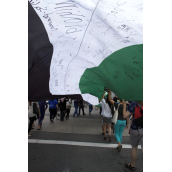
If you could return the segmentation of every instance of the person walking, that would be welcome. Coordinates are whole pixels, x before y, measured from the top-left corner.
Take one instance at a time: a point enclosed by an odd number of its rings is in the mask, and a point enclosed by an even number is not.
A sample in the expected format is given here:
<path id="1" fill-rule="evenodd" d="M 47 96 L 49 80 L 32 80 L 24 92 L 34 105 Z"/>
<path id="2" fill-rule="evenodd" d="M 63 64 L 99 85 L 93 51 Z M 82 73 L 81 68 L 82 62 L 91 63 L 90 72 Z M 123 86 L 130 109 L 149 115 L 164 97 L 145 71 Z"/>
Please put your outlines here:
<path id="1" fill-rule="evenodd" d="M 76 99 L 74 99 L 74 104 L 75 110 L 73 116 L 74 118 L 76 113 L 78 118 L 79 116 L 78 112 L 77 114 L 78 106 L 78 100 Z"/>
<path id="2" fill-rule="evenodd" d="M 130 114 L 134 114 L 132 116 L 132 123 L 130 129 L 130 140 L 132 148 L 131 153 L 131 163 L 127 162 L 125 164 L 126 167 L 133 171 L 135 171 L 135 164 L 137 157 L 137 148 L 140 140 L 142 151 L 143 154 L 143 101 L 139 101 L 138 103 L 134 102 L 130 103 L 126 112 L 126 103 L 124 99 L 123 102 L 123 117 L 126 118 L 130 116 Z M 135 116 L 141 116 L 139 122 L 140 120 L 140 124 L 135 118 Z"/>
<path id="3" fill-rule="evenodd" d="M 49 107 L 50 117 L 50 121 L 53 122 L 57 112 L 58 107 L 58 103 L 56 99 L 52 100 L 54 101 L 50 100 L 48 101 Z"/>
<path id="4" fill-rule="evenodd" d="M 72 103 L 71 97 L 70 99 L 68 96 L 68 100 L 70 100 L 66 102 L 66 112 L 67 110 L 66 120 L 69 119 L 69 115 Z"/>
<path id="5" fill-rule="evenodd" d="M 41 130 L 42 124 L 42 122 L 44 118 L 45 112 L 48 106 L 46 102 L 47 101 L 40 101 L 38 102 L 39 106 L 40 112 L 38 123 L 38 127 L 37 130 Z"/>
<path id="6" fill-rule="evenodd" d="M 87 102 L 89 106 L 89 114 L 90 116 L 93 109 L 93 105 L 88 102 Z"/>
<path id="7" fill-rule="evenodd" d="M 61 114 L 60 121 L 64 121 L 64 117 L 66 113 L 66 102 L 69 100 L 65 98 L 67 97 L 64 97 L 60 99 L 60 108 Z"/>
<path id="8" fill-rule="evenodd" d="M 30 123 L 29 121 L 28 133 L 28 137 L 32 136 L 31 135 L 31 130 L 33 126 L 34 122 L 37 118 L 35 113 L 33 113 L 33 102 L 29 102 L 28 100 L 28 115 L 29 119 Z M 39 107 L 39 106 L 37 102 L 36 103 L 37 107 L 40 114 Z"/>
<path id="9" fill-rule="evenodd" d="M 104 133 L 104 140 L 106 140 L 106 132 L 108 127 L 109 137 L 109 142 L 111 142 L 111 129 L 112 117 L 114 114 L 114 109 L 113 105 L 109 102 L 108 97 L 107 95 L 106 99 L 104 99 L 105 91 L 102 97 L 102 101 L 103 117 L 103 121 L 104 127 L 103 125 Z"/>
<path id="10" fill-rule="evenodd" d="M 117 150 L 120 152 L 122 148 L 122 136 L 125 126 L 126 128 L 127 129 L 128 129 L 129 121 L 129 117 L 127 117 L 127 125 L 126 124 L 126 119 L 124 118 L 123 117 L 123 104 L 121 100 L 119 98 L 119 103 L 116 102 L 111 99 L 111 90 L 107 91 L 109 92 L 108 97 L 109 102 L 114 106 L 115 106 L 115 108 L 118 112 L 118 116 L 116 124 L 114 124 L 114 126 L 115 136 L 118 143 Z"/>
<path id="11" fill-rule="evenodd" d="M 78 102 L 79 106 L 79 116 L 80 114 L 80 109 L 82 109 L 83 115 L 85 115 L 84 111 L 84 107 L 83 100 L 79 100 Z"/>

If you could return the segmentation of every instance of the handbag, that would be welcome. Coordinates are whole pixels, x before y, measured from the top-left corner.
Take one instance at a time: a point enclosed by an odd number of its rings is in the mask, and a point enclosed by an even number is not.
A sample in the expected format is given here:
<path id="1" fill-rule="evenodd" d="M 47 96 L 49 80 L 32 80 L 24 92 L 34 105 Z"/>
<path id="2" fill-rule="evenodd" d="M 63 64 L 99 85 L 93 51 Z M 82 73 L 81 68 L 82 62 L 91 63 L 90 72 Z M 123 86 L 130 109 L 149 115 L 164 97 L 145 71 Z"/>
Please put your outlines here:
<path id="1" fill-rule="evenodd" d="M 118 117 L 118 111 L 120 103 L 119 105 L 118 103 L 118 109 L 116 109 L 115 113 L 112 119 L 112 122 L 116 124 Z"/>
<path id="2" fill-rule="evenodd" d="M 72 109 L 71 108 L 71 105 L 67 105 L 66 108 L 68 110 Z"/>

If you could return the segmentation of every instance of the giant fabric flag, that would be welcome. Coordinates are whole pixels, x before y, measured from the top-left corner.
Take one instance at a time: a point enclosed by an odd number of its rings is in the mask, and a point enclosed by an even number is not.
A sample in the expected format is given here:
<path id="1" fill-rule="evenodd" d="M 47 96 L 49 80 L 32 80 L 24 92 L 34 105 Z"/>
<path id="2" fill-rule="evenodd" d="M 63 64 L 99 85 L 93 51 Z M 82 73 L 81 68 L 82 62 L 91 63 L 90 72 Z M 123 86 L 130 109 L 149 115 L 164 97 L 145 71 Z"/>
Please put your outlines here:
<path id="1" fill-rule="evenodd" d="M 124 99 L 129 101 L 134 100 L 136 101 L 143 100 L 143 17 L 143 5 L 142 0 L 86 0 L 29 0 L 29 16 L 29 63 L 28 61 L 29 69 L 29 100 L 48 99 L 58 96 L 68 95 L 74 98 L 82 98 L 92 104 L 98 104 L 98 99 L 102 97 L 105 87 L 111 89 L 120 99 Z"/>

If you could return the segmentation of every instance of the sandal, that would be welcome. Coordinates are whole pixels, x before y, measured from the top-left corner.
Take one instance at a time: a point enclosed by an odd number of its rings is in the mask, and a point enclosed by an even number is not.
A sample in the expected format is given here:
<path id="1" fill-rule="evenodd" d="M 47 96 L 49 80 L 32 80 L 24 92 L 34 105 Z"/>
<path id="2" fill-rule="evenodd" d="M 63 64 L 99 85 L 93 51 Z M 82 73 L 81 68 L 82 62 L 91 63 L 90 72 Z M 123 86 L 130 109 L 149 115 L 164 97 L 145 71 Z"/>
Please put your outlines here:
<path id="1" fill-rule="evenodd" d="M 121 151 L 122 147 L 122 145 L 120 145 L 119 148 L 119 153 Z"/>
<path id="2" fill-rule="evenodd" d="M 133 167 L 132 168 L 131 163 L 127 162 L 125 164 L 126 167 L 133 171 L 135 171 L 135 167 Z"/>
<path id="3" fill-rule="evenodd" d="M 104 137 L 104 140 L 106 140 L 106 137 Z"/>

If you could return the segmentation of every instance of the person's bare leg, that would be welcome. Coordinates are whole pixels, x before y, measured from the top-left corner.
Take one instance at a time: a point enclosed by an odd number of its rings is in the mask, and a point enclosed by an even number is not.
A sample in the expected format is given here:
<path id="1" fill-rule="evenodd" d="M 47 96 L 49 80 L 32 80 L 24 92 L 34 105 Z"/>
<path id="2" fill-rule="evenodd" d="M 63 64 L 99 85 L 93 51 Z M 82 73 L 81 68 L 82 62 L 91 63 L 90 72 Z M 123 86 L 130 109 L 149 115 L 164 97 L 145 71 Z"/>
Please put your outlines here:
<path id="1" fill-rule="evenodd" d="M 109 142 L 111 142 L 111 124 L 108 124 L 108 128 L 109 136 Z"/>
<path id="2" fill-rule="evenodd" d="M 131 166 L 134 167 L 135 167 L 135 163 L 137 158 L 137 147 L 132 147 L 131 156 Z"/>
<path id="3" fill-rule="evenodd" d="M 111 124 L 108 124 L 108 131 L 110 137 L 111 135 Z"/>
<path id="4" fill-rule="evenodd" d="M 121 143 L 119 141 L 118 144 L 118 149 L 120 147 Z"/>
<path id="5" fill-rule="evenodd" d="M 104 137 L 106 137 L 106 132 L 107 128 L 105 122 L 103 127 L 104 129 Z"/>

